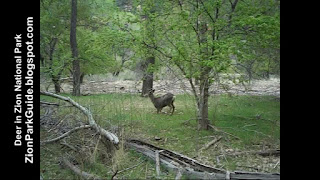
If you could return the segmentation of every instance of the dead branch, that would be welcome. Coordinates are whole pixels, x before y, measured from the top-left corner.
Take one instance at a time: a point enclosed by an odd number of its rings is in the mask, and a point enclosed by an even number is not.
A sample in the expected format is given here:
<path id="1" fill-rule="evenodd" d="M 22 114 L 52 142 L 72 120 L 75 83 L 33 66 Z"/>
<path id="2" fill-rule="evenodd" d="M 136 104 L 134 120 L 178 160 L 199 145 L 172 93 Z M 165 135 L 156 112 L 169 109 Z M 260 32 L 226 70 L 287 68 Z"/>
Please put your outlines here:
<path id="1" fill-rule="evenodd" d="M 76 174 L 79 176 L 83 177 L 85 179 L 103 179 L 99 177 L 88 173 L 84 171 L 83 171 L 74 165 L 69 161 L 65 158 L 63 158 L 62 161 L 64 165 L 70 169 Z"/>
<path id="2" fill-rule="evenodd" d="M 50 140 L 42 141 L 41 140 L 40 144 L 46 144 L 55 142 L 66 137 L 72 133 L 81 129 L 84 129 L 92 127 L 89 125 L 84 125 L 82 126 L 76 127 L 65 133 L 60 136 Z"/>
<path id="3" fill-rule="evenodd" d="M 269 138 L 273 138 L 271 136 L 255 130 L 246 129 L 242 129 L 245 131 L 253 132 L 257 134 L 259 134 L 265 136 Z"/>
<path id="4" fill-rule="evenodd" d="M 44 116 L 43 114 L 40 118 L 40 121 L 47 120 L 48 117 L 51 117 L 54 112 L 54 109 L 53 111 L 52 106 L 47 106 L 45 109 L 45 111 Z"/>
<path id="5" fill-rule="evenodd" d="M 162 151 L 156 150 L 155 152 L 156 166 L 156 171 L 158 179 L 160 176 L 160 160 L 159 153 L 163 151 L 161 150 Z"/>
<path id="6" fill-rule="evenodd" d="M 211 146 L 215 144 L 221 140 L 222 138 L 220 135 L 219 137 L 214 139 L 208 143 L 198 151 L 202 151 L 207 149 Z"/>
<path id="7" fill-rule="evenodd" d="M 45 92 L 41 91 L 40 94 L 43 95 L 49 96 L 63 100 L 68 102 L 79 109 L 80 110 L 88 117 L 89 122 L 90 126 L 98 132 L 102 134 L 106 139 L 110 140 L 113 144 L 117 145 L 119 142 L 119 140 L 117 136 L 110 132 L 100 127 L 95 121 L 93 117 L 91 112 L 86 108 L 82 106 L 73 100 L 71 98 L 58 95 L 53 93 L 47 92 Z"/>
<path id="8" fill-rule="evenodd" d="M 74 151 L 78 151 L 75 147 L 65 142 L 61 142 L 60 144 L 65 146 L 69 148 Z"/>
<path id="9" fill-rule="evenodd" d="M 280 149 L 271 149 L 273 150 L 257 151 L 251 151 L 237 152 L 230 154 L 225 154 L 228 156 L 238 156 L 248 154 L 250 154 L 264 156 L 280 156 Z"/>
<path id="10" fill-rule="evenodd" d="M 147 160 L 143 160 L 141 161 L 137 164 L 131 167 L 121 170 L 117 172 L 119 174 L 123 172 L 137 167 L 142 164 L 142 163 L 146 161 Z"/>
<path id="11" fill-rule="evenodd" d="M 180 180 L 182 176 L 182 173 L 180 167 L 177 171 L 177 173 L 175 179 L 176 180 Z"/>
<path id="12" fill-rule="evenodd" d="M 65 119 L 69 118 L 69 116 L 75 116 L 73 114 L 69 114 L 67 115 L 56 124 L 55 126 L 48 130 L 48 133 L 58 128 L 62 122 L 64 122 Z"/>
<path id="13" fill-rule="evenodd" d="M 233 137 L 238 140 L 240 140 L 240 138 L 227 132 L 221 130 L 214 126 L 209 124 L 208 126 L 212 128 L 214 131 L 226 134 Z"/>
<path id="14" fill-rule="evenodd" d="M 181 173 L 191 178 L 202 179 L 229 179 L 233 180 L 240 179 L 252 179 L 269 180 L 273 179 L 274 180 L 280 180 L 280 173 L 268 173 L 250 172 L 238 171 L 230 172 L 226 170 L 216 168 L 205 165 L 200 163 L 195 160 L 181 154 L 161 148 L 155 146 L 138 140 L 126 140 L 126 145 L 138 152 L 139 152 L 148 157 L 154 161 L 156 161 L 155 152 L 156 151 L 164 150 L 161 152 L 159 152 L 160 163 L 165 167 L 170 170 L 177 172 L 180 168 Z"/>
<path id="15" fill-rule="evenodd" d="M 113 180 L 118 173 L 118 170 L 116 170 L 113 174 L 111 178 L 111 180 Z"/>
<path id="16" fill-rule="evenodd" d="M 280 163 L 280 159 L 273 168 L 274 170 Z"/>
<path id="17" fill-rule="evenodd" d="M 42 101 L 40 101 L 40 104 L 43 105 L 48 105 L 59 106 L 59 104 L 55 103 L 48 102 Z"/>

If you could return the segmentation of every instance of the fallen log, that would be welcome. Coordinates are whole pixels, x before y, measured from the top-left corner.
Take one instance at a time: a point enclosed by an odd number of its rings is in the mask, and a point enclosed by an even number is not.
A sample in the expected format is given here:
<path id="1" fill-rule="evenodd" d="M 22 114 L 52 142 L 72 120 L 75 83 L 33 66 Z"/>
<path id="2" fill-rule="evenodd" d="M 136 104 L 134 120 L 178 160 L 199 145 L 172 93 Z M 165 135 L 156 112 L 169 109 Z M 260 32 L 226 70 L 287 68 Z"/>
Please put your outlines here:
<path id="1" fill-rule="evenodd" d="M 280 173 L 262 173 L 250 172 L 238 171 L 230 172 L 226 170 L 212 167 L 202 164 L 197 161 L 193 159 L 173 151 L 168 150 L 161 148 L 155 146 L 141 141 L 131 139 L 133 140 L 127 140 L 125 144 L 128 147 L 148 157 L 154 161 L 156 161 L 156 151 L 159 151 L 159 155 L 160 163 L 165 167 L 170 170 L 174 171 L 178 174 L 179 170 L 182 174 L 187 176 L 191 179 L 228 179 L 235 180 L 246 179 L 251 180 L 249 179 L 272 180 L 280 180 Z"/>

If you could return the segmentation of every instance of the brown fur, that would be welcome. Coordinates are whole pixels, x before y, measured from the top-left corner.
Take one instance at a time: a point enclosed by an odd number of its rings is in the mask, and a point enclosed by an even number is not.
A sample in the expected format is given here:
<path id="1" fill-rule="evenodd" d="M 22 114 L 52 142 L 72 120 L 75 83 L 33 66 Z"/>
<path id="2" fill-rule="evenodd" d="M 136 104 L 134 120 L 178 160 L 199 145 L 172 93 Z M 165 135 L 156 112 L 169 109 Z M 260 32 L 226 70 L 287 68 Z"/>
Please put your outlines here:
<path id="1" fill-rule="evenodd" d="M 164 107 L 169 106 L 171 111 L 172 108 L 171 116 L 172 115 L 175 109 L 174 103 L 175 97 L 172 93 L 168 93 L 160 97 L 154 97 L 153 93 L 154 93 L 155 90 L 153 88 L 149 93 L 149 97 L 154 105 L 154 106 L 157 110 L 157 113 L 161 112 L 161 111 Z"/>

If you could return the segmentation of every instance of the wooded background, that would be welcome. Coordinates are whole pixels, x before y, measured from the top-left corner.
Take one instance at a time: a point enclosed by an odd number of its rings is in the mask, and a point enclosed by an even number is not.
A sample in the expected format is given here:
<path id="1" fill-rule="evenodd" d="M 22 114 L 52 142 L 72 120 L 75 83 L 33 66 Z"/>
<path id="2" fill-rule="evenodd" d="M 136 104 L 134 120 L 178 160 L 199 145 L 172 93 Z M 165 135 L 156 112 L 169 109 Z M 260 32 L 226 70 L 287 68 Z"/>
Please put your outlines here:
<path id="1" fill-rule="evenodd" d="M 272 75 L 280 75 L 280 0 L 218 0 L 214 1 L 204 0 L 188 1 L 181 0 L 169 1 L 163 0 L 157 1 L 153 0 L 137 1 L 132 0 L 100 1 L 87 1 L 75 0 L 69 1 L 41 0 L 41 67 L 42 76 L 50 77 L 54 84 L 56 93 L 59 93 L 61 89 L 60 84 L 63 77 L 72 76 L 73 82 L 73 95 L 80 96 L 80 83 L 86 74 L 92 74 L 111 73 L 115 76 L 127 69 L 134 71 L 138 67 L 143 73 L 142 79 L 143 83 L 141 92 L 144 96 L 153 85 L 154 73 L 165 67 L 175 68 L 179 75 L 188 80 L 197 103 L 199 128 L 208 129 L 208 107 L 209 87 L 215 82 L 219 82 L 222 74 L 229 76 L 240 73 L 238 80 L 250 82 L 254 78 L 268 78 Z"/>
<path id="2" fill-rule="evenodd" d="M 241 126 L 237 131 L 243 131 L 253 127 L 260 127 L 262 132 L 250 129 L 251 133 L 271 139 L 276 142 L 280 141 L 280 125 L 278 125 L 279 101 L 280 97 L 237 97 L 232 100 L 234 93 L 227 92 L 229 99 L 222 96 L 215 96 L 211 88 L 230 89 L 230 83 L 246 87 L 256 80 L 267 80 L 275 77 L 280 79 L 280 0 L 40 0 L 40 39 L 41 81 L 52 84 L 56 94 L 69 93 L 77 100 L 84 100 L 86 105 L 90 106 L 91 100 L 86 99 L 83 92 L 81 84 L 85 80 L 95 77 L 103 77 L 103 82 L 92 80 L 92 88 L 97 88 L 94 83 L 108 82 L 106 74 L 117 80 L 121 76 L 139 83 L 139 96 L 146 97 L 151 88 L 167 86 L 167 82 L 177 86 L 176 81 L 187 82 L 192 97 L 182 95 L 178 96 L 177 100 L 179 118 L 185 118 L 182 124 L 188 125 L 193 118 L 197 124 L 192 124 L 196 129 L 198 134 L 212 129 L 217 133 L 232 137 L 239 140 L 240 138 L 216 127 L 227 114 L 217 115 L 222 105 L 228 111 L 238 112 L 238 108 L 243 110 L 244 114 L 232 114 L 233 118 L 239 120 Z M 102 97 L 112 102 L 103 102 L 100 109 L 95 109 L 94 116 L 100 116 L 106 111 L 110 113 L 105 115 L 109 122 L 113 118 L 119 121 L 130 117 L 130 121 L 136 118 L 140 120 L 138 124 L 144 122 L 150 122 L 162 116 L 148 116 L 149 111 L 142 111 L 140 106 L 146 107 L 146 100 L 131 94 L 128 95 L 106 95 Z M 55 110 L 44 101 L 45 107 L 42 121 L 50 130 Z M 62 88 L 62 84 L 69 81 L 72 86 L 72 91 L 67 92 Z M 75 117 L 76 123 L 81 130 L 89 128 L 83 125 L 84 119 L 78 121 Z M 98 124 L 103 120 L 99 122 L 90 121 L 99 132 Z M 273 123 L 271 125 L 261 124 L 260 120 Z M 161 126 L 159 122 L 153 121 L 154 126 L 158 124 L 161 132 Z M 97 97 L 92 97 L 93 104 L 97 102 Z M 260 106 L 260 102 L 266 106 L 256 111 Z M 94 142 L 99 144 L 100 138 L 96 138 Z M 119 87 L 120 92 L 126 87 Z M 233 130 L 237 127 L 226 127 Z M 131 113 L 127 113 L 129 105 Z M 276 161 L 275 169 L 280 161 Z M 60 125 L 62 121 L 54 124 Z M 251 110 L 254 114 L 247 113 Z M 120 133 L 115 130 L 115 135 Z M 169 117 L 174 119 L 178 117 Z M 182 125 L 178 123 L 173 125 Z"/>

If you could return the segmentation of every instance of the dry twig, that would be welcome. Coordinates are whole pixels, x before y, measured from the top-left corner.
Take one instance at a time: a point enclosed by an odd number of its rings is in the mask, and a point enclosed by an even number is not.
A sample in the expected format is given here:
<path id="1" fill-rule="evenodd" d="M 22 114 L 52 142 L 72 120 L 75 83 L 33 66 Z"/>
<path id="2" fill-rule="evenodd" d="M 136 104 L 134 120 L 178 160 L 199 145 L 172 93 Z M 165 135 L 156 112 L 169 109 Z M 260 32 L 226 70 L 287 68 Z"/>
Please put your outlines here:
<path id="1" fill-rule="evenodd" d="M 79 176 L 83 177 L 85 179 L 103 179 L 101 178 L 96 176 L 88 173 L 80 169 L 74 165 L 69 161 L 65 158 L 63 158 L 62 161 L 65 166 L 69 168 L 76 174 Z"/>
<path id="2" fill-rule="evenodd" d="M 219 137 L 214 139 L 208 143 L 198 151 L 202 151 L 207 149 L 211 146 L 215 144 L 221 140 L 222 138 L 220 135 Z"/>

